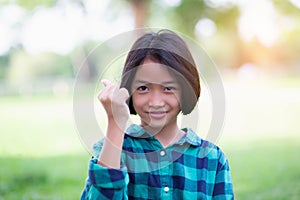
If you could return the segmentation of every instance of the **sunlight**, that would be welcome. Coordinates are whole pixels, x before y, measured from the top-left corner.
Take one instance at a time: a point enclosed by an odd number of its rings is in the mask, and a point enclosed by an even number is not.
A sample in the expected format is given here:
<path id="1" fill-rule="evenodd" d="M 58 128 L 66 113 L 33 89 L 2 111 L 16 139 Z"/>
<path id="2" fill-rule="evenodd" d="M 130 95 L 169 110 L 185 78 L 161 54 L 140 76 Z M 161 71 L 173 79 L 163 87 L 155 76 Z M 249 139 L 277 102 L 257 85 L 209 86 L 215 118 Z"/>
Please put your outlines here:
<path id="1" fill-rule="evenodd" d="M 79 7 L 69 5 L 67 8 L 58 7 L 50 8 L 41 8 L 35 12 L 35 13 L 32 17 L 24 26 L 22 37 L 22 41 L 26 50 L 32 53 L 37 53 L 43 51 L 51 51 L 60 53 L 65 54 L 72 50 L 74 47 L 80 43 L 83 31 L 81 28 L 84 22 L 82 18 L 83 14 Z"/>
<path id="2" fill-rule="evenodd" d="M 263 45 L 267 46 L 271 46 L 278 39 L 279 35 L 279 27 L 277 21 L 278 15 L 271 1 L 267 0 L 255 1 L 245 0 L 239 4 L 241 14 L 240 18 L 238 22 L 239 30 L 240 35 L 244 40 L 249 41 L 256 37 Z"/>
<path id="3" fill-rule="evenodd" d="M 5 54 L 9 49 L 13 40 L 11 31 L 9 30 L 9 26 L 2 21 L 0 21 L 0 31 L 1 29 L 0 36 L 0 55 Z"/>
<path id="4" fill-rule="evenodd" d="M 12 4 L 4 6 L 0 8 L 0 55 L 2 55 L 9 51 L 10 48 L 17 44 L 21 44 L 28 53 L 37 54 L 41 52 L 53 52 L 61 54 L 66 54 L 73 50 L 76 47 L 89 40 L 102 41 L 107 39 L 119 33 L 130 30 L 134 27 L 134 21 L 130 10 L 126 9 L 117 14 L 122 17 L 114 18 L 110 15 L 111 10 L 108 6 L 109 4 L 109 0 L 103 0 L 100 2 L 96 0 L 86 0 L 83 6 L 73 2 L 67 2 L 63 1 L 59 2 L 53 7 L 47 7 L 39 6 L 34 10 L 32 15 L 25 16 L 26 12 L 22 7 Z"/>
<path id="5" fill-rule="evenodd" d="M 215 33 L 217 28 L 215 23 L 211 19 L 205 18 L 203 18 L 198 21 L 196 25 L 195 30 L 196 35 L 200 38 L 203 36 L 203 37 L 207 37 L 211 36 Z"/>
<path id="6" fill-rule="evenodd" d="M 11 46 L 12 46 L 16 43 L 19 38 L 17 36 L 19 27 L 17 23 L 17 22 L 23 18 L 24 18 L 25 12 L 20 6 L 13 4 L 10 5 L 1 7 L 0 8 L 0 36 L 0 55 L 4 54 L 8 52 Z M 14 24 L 15 28 L 14 30 L 10 27 Z"/>
<path id="7" fill-rule="evenodd" d="M 300 9 L 300 0 L 290 0 L 290 2 L 298 8 Z"/>
<path id="8" fill-rule="evenodd" d="M 180 5 L 181 4 L 181 0 L 163 0 L 163 3 L 167 4 L 168 6 L 175 7 Z"/>

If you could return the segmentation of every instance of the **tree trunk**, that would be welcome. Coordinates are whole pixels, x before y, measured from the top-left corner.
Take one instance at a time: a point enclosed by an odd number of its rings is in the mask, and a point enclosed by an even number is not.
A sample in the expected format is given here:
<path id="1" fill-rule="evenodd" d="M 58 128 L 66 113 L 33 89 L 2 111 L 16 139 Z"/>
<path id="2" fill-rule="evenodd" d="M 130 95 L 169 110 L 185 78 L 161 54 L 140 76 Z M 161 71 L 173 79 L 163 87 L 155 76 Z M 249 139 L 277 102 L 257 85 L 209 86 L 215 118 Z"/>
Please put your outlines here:
<path id="1" fill-rule="evenodd" d="M 148 17 L 148 10 L 149 0 L 130 0 L 130 3 L 134 14 L 135 28 L 141 28 L 145 27 L 146 22 Z"/>

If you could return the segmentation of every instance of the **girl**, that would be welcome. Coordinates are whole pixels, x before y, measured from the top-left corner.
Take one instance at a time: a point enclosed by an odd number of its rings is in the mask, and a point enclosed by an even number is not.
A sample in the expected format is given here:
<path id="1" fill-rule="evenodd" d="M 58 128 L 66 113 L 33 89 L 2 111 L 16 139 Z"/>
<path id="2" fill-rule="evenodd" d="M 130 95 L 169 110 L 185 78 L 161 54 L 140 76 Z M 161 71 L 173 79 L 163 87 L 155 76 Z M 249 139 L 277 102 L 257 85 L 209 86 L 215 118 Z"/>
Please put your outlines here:
<path id="1" fill-rule="evenodd" d="M 146 33 L 136 40 L 127 56 L 124 68 L 120 87 L 106 80 L 101 81 L 105 87 L 99 94 L 98 98 L 106 111 L 108 122 L 106 133 L 106 138 L 97 143 L 94 147 L 94 154 L 89 166 L 89 175 L 81 199 L 203 199 L 234 199 L 230 172 L 228 162 L 222 151 L 215 145 L 202 139 L 189 128 L 180 129 L 177 124 L 177 117 L 180 112 L 184 115 L 191 113 L 195 106 L 200 95 L 200 83 L 197 68 L 190 52 L 184 41 L 174 32 L 167 30 L 162 30 L 156 33 Z M 126 125 L 130 114 L 137 114 L 140 118 L 140 125 L 132 124 L 126 130 Z"/>

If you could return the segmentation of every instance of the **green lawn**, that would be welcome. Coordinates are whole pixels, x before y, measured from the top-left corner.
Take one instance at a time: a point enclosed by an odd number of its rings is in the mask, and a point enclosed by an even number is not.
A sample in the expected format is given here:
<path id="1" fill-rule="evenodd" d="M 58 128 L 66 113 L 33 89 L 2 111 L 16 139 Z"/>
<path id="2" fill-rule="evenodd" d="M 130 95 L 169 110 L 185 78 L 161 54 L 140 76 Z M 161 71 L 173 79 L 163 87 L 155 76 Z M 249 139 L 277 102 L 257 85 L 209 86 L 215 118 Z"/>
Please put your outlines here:
<path id="1" fill-rule="evenodd" d="M 71 155 L 66 154 L 66 155 L 39 157 L 22 157 L 10 156 L 6 157 L 4 156 L 0 158 L 1 169 L 0 170 L 1 177 L 0 184 L 0 199 L 51 199 L 78 199 L 84 186 L 84 181 L 86 177 L 87 171 L 88 155 L 82 154 Z"/>
<path id="2" fill-rule="evenodd" d="M 71 97 L 54 97 L 50 96 L 20 97 L 0 97 L 0 122 L 1 120 L 0 132 L 0 199 L 27 199 L 78 199 L 84 186 L 85 179 L 87 175 L 87 167 L 90 156 L 88 152 L 82 147 L 80 140 L 75 130 L 72 114 L 72 104 Z"/>
<path id="3" fill-rule="evenodd" d="M 253 200 L 253 199 L 262 200 L 274 199 L 279 200 L 284 200 L 299 199 L 300 193 L 300 165 L 298 157 L 300 146 L 299 141 L 288 139 L 276 139 L 272 140 L 253 141 L 246 144 L 241 143 L 239 144 L 231 144 L 230 146 L 223 148 L 226 152 L 231 166 L 231 170 L 235 192 L 238 199 Z M 236 147 L 231 147 L 233 145 Z"/>
<path id="4" fill-rule="evenodd" d="M 300 144 L 300 126 L 298 122 L 300 117 L 300 94 L 298 89 L 299 81 L 293 85 L 283 86 L 272 85 L 263 87 L 251 86 L 244 87 L 233 82 L 225 86 L 227 95 L 226 123 L 221 137 L 218 143 L 229 159 L 236 198 L 244 200 L 263 199 L 298 199 L 300 195 L 300 164 L 299 160 Z M 87 165 L 90 156 L 82 145 L 76 131 L 72 114 L 72 97 L 57 97 L 45 96 L 9 97 L 0 97 L 0 200 L 5 199 L 78 199 L 83 188 L 87 172 Z"/>

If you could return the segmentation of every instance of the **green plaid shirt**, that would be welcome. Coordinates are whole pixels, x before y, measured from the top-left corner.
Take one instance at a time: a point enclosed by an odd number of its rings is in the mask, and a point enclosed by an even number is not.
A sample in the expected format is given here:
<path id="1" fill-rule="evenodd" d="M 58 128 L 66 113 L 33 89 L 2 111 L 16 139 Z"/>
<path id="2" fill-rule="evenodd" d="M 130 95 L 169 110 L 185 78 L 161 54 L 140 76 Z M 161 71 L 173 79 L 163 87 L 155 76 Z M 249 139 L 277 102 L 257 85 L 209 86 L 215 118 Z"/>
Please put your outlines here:
<path id="1" fill-rule="evenodd" d="M 198 199 L 234 199 L 231 178 L 228 162 L 222 151 L 215 145 L 198 137 L 191 129 L 183 129 L 187 134 L 177 142 L 165 148 L 161 145 L 159 141 L 149 133 L 144 130 L 141 126 L 132 124 L 127 130 L 124 139 L 121 165 L 121 169 L 112 169 L 103 167 L 97 164 L 97 160 L 103 143 L 103 140 L 94 145 L 94 155 L 89 165 L 89 175 L 87 179 L 85 188 L 82 193 L 81 200 L 92 199 L 114 199 L 118 200 L 125 199 Z"/>

